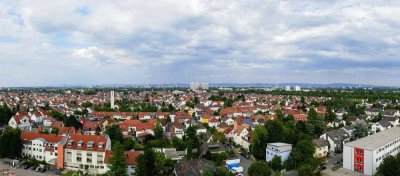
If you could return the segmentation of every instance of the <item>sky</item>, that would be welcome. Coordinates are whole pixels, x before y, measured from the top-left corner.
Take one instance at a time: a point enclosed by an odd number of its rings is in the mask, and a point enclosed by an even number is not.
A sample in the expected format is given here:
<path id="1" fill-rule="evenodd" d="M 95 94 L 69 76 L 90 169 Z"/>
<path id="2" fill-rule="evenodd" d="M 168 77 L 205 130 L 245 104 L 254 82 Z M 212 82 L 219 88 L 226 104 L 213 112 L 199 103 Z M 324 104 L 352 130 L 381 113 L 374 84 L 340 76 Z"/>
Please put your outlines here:
<path id="1" fill-rule="evenodd" d="M 294 0 L 161 0 L 154 1 L 122 0 L 0 0 L 0 87 L 13 86 L 99 85 L 110 84 L 152 84 L 202 82 L 217 83 L 280 83 L 285 82 L 308 83 L 348 83 L 400 86 L 400 1 L 352 0 L 306 0 L 302 1 Z"/>

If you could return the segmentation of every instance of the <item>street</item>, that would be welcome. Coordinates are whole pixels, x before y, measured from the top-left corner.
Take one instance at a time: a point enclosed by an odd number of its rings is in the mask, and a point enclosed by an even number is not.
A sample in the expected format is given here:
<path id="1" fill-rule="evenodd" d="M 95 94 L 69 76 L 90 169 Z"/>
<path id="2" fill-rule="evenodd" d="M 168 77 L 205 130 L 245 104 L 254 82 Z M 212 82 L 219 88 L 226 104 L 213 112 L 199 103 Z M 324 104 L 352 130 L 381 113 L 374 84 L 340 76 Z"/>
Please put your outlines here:
<path id="1" fill-rule="evenodd" d="M 248 174 L 248 170 L 252 163 L 254 162 L 252 158 L 250 159 L 244 158 L 246 157 L 241 156 L 241 153 L 240 155 L 238 151 L 236 148 L 232 150 L 234 151 L 236 156 L 241 159 L 240 160 L 239 166 L 243 167 L 243 175 L 247 176 Z"/>

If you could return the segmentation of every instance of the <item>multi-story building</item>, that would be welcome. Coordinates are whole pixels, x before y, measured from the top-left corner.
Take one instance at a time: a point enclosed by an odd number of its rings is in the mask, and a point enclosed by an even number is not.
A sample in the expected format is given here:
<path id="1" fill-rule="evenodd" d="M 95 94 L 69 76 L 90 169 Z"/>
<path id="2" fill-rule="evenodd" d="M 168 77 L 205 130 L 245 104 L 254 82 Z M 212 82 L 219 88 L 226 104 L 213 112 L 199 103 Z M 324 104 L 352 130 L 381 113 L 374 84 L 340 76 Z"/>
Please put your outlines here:
<path id="1" fill-rule="evenodd" d="M 287 160 L 290 154 L 292 149 L 292 145 L 291 144 L 283 143 L 269 143 L 267 144 L 266 153 L 266 161 L 268 162 L 272 161 L 272 159 L 276 156 L 282 157 L 281 158 L 282 162 Z"/>
<path id="2" fill-rule="evenodd" d="M 393 128 L 383 131 L 349 143 L 344 144 L 343 159 L 343 167 L 350 170 L 366 175 L 374 175 L 384 158 L 390 155 L 396 155 L 400 150 L 400 127 L 393 127 Z"/>
<path id="3" fill-rule="evenodd" d="M 57 160 L 58 155 L 58 151 L 57 148 L 60 144 L 64 136 L 60 136 L 52 134 L 44 134 L 32 132 L 24 131 L 21 134 L 21 138 L 23 141 L 22 156 L 27 157 L 32 157 L 40 161 L 44 161 L 47 163 L 51 164 L 55 164 Z"/>
<path id="4" fill-rule="evenodd" d="M 71 134 L 65 144 L 64 149 L 64 156 L 63 158 L 64 168 L 72 170 L 87 170 L 89 173 L 102 174 L 108 171 L 107 164 L 103 161 L 105 161 L 106 155 L 111 149 L 111 143 L 110 139 L 107 135 L 103 136 L 87 135 L 75 134 Z"/>

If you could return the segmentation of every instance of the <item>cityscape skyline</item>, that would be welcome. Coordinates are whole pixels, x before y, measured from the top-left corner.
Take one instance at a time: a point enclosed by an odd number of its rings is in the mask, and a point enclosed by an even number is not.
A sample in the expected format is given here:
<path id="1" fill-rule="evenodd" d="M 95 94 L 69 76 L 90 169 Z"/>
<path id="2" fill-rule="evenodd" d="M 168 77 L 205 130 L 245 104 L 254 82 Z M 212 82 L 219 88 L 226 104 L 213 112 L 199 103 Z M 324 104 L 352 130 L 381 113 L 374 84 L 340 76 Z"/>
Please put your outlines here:
<path id="1" fill-rule="evenodd" d="M 72 2 L 64 0 L 55 2 L 39 1 L 35 2 L 22 0 L 16 1 L 7 0 L 0 2 L 0 56 L 1 72 L 0 85 L 8 87 L 31 86 L 64 85 L 144 84 L 187 83 L 192 81 L 205 82 L 259 83 L 302 82 L 323 84 L 336 83 L 346 83 L 396 86 L 400 83 L 399 36 L 399 2 L 354 1 L 331 1 L 309 2 L 267 1 L 200 1 L 118 2 L 100 1 Z"/>

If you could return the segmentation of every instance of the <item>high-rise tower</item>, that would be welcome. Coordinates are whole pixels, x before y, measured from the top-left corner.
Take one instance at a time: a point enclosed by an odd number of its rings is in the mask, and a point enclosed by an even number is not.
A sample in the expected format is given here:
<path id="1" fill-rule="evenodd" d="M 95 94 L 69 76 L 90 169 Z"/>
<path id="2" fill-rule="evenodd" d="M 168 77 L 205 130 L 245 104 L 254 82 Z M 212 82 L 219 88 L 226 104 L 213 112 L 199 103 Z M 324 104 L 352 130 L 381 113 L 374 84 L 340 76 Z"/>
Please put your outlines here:
<path id="1" fill-rule="evenodd" d="M 111 91 L 111 108 L 114 109 L 115 108 L 114 99 L 114 91 Z"/>

